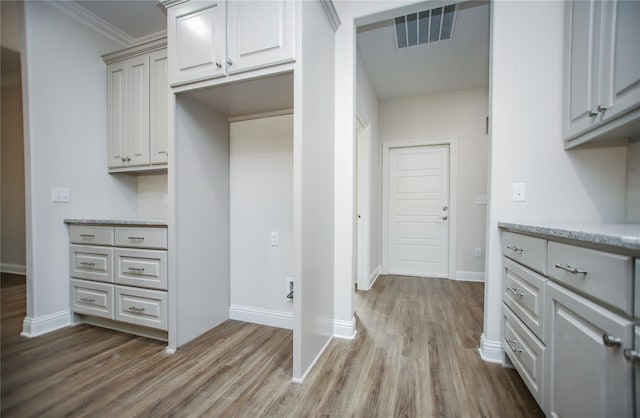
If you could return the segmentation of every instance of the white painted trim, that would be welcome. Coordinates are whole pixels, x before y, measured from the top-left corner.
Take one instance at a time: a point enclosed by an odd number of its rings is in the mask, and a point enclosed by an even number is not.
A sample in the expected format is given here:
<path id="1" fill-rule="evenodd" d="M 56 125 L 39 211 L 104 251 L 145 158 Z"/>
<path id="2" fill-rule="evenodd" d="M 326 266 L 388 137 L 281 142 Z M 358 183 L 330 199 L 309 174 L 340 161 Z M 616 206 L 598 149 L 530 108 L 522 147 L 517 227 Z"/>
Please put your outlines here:
<path id="1" fill-rule="evenodd" d="M 230 305 L 229 310 L 229 318 L 235 320 L 286 329 L 293 329 L 293 313 L 264 309 L 241 305 Z"/>
<path id="2" fill-rule="evenodd" d="M 368 274 L 370 266 L 371 244 L 370 236 L 371 234 L 371 198 L 370 194 L 371 178 L 371 124 L 365 124 L 365 120 L 358 111 L 356 114 L 356 126 L 359 133 L 356 133 L 356 175 L 356 216 L 362 216 L 362 218 L 356 220 L 356 239 L 355 244 L 356 252 L 355 269 L 356 275 L 355 280 L 359 289 L 368 290 L 371 286 L 371 282 Z"/>
<path id="3" fill-rule="evenodd" d="M 379 264 L 372 273 L 370 277 L 370 284 L 369 289 L 372 288 L 375 282 L 381 274 L 381 267 Z"/>
<path id="4" fill-rule="evenodd" d="M 334 319 L 333 322 L 334 338 L 347 339 L 351 340 L 354 339 L 357 333 L 356 326 L 356 320 L 354 316 L 352 319 L 347 321 L 343 320 Z"/>
<path id="5" fill-rule="evenodd" d="M 461 271 L 456 271 L 455 279 L 459 281 L 478 282 L 485 282 L 485 272 Z"/>
<path id="6" fill-rule="evenodd" d="M 293 115 L 293 108 L 284 109 L 273 111 L 257 113 L 245 115 L 233 116 L 227 118 L 228 123 L 234 122 L 250 120 L 280 116 L 287 115 Z"/>
<path id="7" fill-rule="evenodd" d="M 176 349 L 170 348 L 168 346 L 165 350 L 165 353 L 171 355 L 176 353 Z"/>
<path id="8" fill-rule="evenodd" d="M 309 373 L 313 368 L 324 352 L 333 339 L 333 337 L 330 337 L 314 359 L 306 370 L 302 375 L 300 378 L 293 377 L 291 382 L 301 384 L 305 379 Z"/>
<path id="9" fill-rule="evenodd" d="M 1 263 L 0 266 L 0 271 L 4 273 L 10 273 L 14 274 L 25 275 L 26 273 L 26 265 L 22 265 L 7 263 Z"/>
<path id="10" fill-rule="evenodd" d="M 98 33 L 103 35 L 126 48 L 136 44 L 136 39 L 127 34 L 73 1 L 49 1 L 48 4 L 78 21 Z"/>
<path id="11" fill-rule="evenodd" d="M 71 319 L 72 313 L 70 310 L 65 310 L 37 318 L 25 317 L 23 324 L 23 330 L 21 335 L 29 338 L 39 336 L 71 325 L 72 323 Z"/>
<path id="12" fill-rule="evenodd" d="M 410 147 L 448 145 L 449 149 L 449 253 L 448 278 L 452 279 L 455 273 L 456 261 L 456 241 L 457 219 L 457 137 L 443 137 L 441 138 L 434 138 L 414 139 L 395 141 L 387 141 L 383 142 L 383 166 L 382 179 L 383 183 L 382 198 L 382 274 L 388 274 L 388 214 L 389 210 L 388 205 L 388 196 L 389 190 L 388 179 L 389 153 L 391 149 Z"/>
<path id="13" fill-rule="evenodd" d="M 482 359 L 487 362 L 504 364 L 504 351 L 502 347 L 502 343 L 499 341 L 491 341 L 486 339 L 484 333 L 481 335 L 479 352 Z"/>
<path id="14" fill-rule="evenodd" d="M 155 39 L 164 37 L 165 39 L 167 36 L 167 29 L 163 30 L 136 38 L 135 39 L 136 44 L 144 43 Z"/>
<path id="15" fill-rule="evenodd" d="M 341 21 L 335 7 L 333 0 L 320 0 L 320 2 L 332 28 L 335 33 L 341 24 Z"/>

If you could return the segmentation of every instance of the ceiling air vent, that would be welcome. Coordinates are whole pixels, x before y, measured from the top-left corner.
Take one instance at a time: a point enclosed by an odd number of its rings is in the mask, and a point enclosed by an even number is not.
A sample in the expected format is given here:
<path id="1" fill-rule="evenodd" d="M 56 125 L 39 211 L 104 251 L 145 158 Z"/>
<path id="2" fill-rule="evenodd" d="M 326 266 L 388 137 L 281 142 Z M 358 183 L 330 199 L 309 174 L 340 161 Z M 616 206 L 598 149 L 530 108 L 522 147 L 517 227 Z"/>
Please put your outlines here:
<path id="1" fill-rule="evenodd" d="M 403 48 L 431 43 L 451 38 L 456 8 L 455 4 L 447 6 L 436 8 L 407 15 L 395 18 L 395 28 L 397 44 L 397 48 Z"/>

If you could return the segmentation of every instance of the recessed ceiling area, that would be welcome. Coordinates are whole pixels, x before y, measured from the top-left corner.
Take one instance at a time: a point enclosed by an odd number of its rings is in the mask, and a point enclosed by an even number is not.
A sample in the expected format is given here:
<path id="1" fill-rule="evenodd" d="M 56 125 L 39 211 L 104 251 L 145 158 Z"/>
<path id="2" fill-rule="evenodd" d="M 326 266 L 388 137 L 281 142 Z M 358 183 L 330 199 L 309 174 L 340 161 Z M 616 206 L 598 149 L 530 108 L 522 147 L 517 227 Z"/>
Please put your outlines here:
<path id="1" fill-rule="evenodd" d="M 396 16 L 388 12 L 383 20 L 359 26 L 357 30 L 357 46 L 365 65 L 374 89 L 379 100 L 385 100 L 424 95 L 448 91 L 487 87 L 489 82 L 489 1 L 470 1 L 457 4 L 454 27 L 450 39 L 398 49 L 395 32 L 394 17 L 408 15 L 406 8 L 398 11 Z M 412 7 L 414 13 L 433 8 L 434 2 L 426 2 Z"/>
<path id="2" fill-rule="evenodd" d="M 166 9 L 156 0 L 135 0 L 123 1 L 119 0 L 113 1 L 97 0 L 93 1 L 83 1 L 77 0 L 76 3 L 101 19 L 106 21 L 131 37 L 135 39 L 166 30 L 167 26 L 167 22 Z"/>

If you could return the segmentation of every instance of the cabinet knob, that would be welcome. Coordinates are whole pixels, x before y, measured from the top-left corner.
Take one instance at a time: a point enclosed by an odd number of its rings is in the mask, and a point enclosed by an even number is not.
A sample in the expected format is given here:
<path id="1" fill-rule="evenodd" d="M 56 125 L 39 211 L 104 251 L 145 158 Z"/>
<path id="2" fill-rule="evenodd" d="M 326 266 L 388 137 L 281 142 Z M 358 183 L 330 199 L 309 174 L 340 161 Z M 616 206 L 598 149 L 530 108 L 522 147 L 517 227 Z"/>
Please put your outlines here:
<path id="1" fill-rule="evenodd" d="M 597 107 L 597 111 L 600 113 L 602 113 L 606 111 L 608 107 L 605 105 L 600 105 Z"/>
<path id="2" fill-rule="evenodd" d="M 633 364 L 640 362 L 640 352 L 627 348 L 623 350 L 623 354 L 626 360 Z"/>
<path id="3" fill-rule="evenodd" d="M 597 116 L 599 113 L 598 111 L 590 110 L 588 112 L 588 116 L 592 118 L 593 117 Z"/>
<path id="4" fill-rule="evenodd" d="M 233 63 L 231 59 L 229 57 L 226 61 L 227 64 L 231 66 L 232 64 L 233 66 Z"/>
<path id="5" fill-rule="evenodd" d="M 131 159 L 130 157 L 126 157 L 126 161 L 128 162 L 132 160 Z"/>
<path id="6" fill-rule="evenodd" d="M 217 62 L 215 63 L 218 68 L 222 68 L 222 66 L 220 62 Z"/>
<path id="7" fill-rule="evenodd" d="M 125 157 L 121 157 L 121 161 L 124 163 L 126 160 L 126 158 Z"/>
<path id="8" fill-rule="evenodd" d="M 612 336 L 604 333 L 602 337 L 604 345 L 608 347 L 620 347 L 622 342 L 622 340 L 618 337 Z"/>

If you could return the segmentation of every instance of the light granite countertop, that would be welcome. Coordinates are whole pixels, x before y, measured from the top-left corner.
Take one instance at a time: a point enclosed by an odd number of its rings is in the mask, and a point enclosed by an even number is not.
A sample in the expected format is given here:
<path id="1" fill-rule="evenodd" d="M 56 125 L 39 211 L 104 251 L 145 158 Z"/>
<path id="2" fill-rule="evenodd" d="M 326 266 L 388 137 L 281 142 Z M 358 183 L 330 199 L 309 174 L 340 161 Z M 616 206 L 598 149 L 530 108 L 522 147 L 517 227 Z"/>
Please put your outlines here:
<path id="1" fill-rule="evenodd" d="M 546 236 L 551 238 L 556 237 L 583 242 L 614 247 L 636 251 L 640 251 L 640 224 L 569 224 L 525 224 L 502 222 L 497 223 L 500 228 L 527 233 Z"/>
<path id="2" fill-rule="evenodd" d="M 159 220 L 137 219 L 95 219 L 87 218 L 85 219 L 64 219 L 64 222 L 68 224 L 78 224 L 105 225 L 118 225 L 141 226 L 168 226 L 168 220 Z"/>

